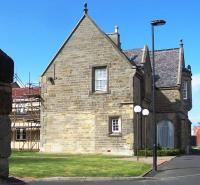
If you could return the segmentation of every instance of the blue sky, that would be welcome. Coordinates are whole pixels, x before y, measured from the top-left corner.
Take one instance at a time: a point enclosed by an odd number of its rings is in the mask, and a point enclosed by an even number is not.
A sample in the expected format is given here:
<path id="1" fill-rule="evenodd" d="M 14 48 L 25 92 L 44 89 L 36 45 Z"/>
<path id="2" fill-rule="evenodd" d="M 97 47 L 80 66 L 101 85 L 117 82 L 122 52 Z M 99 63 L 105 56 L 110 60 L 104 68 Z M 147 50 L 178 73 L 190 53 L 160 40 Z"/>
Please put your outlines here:
<path id="1" fill-rule="evenodd" d="M 122 49 L 136 48 L 140 48 L 147 44 L 151 49 L 151 36 L 150 21 L 156 19 L 164 19 L 168 22 L 165 26 L 157 27 L 155 33 L 155 48 L 158 49 L 179 47 L 179 40 L 184 39 L 185 58 L 186 64 L 192 65 L 193 77 L 193 108 L 189 115 L 193 123 L 200 122 L 200 74 L 199 63 L 200 23 L 200 1 L 196 0 L 175 0 L 150 0 L 141 0 L 137 1 L 131 0 L 87 0 L 89 12 L 89 14 L 101 29 L 106 32 L 114 32 L 114 25 L 118 25 L 121 36 Z M 30 71 L 31 75 L 31 82 L 38 82 L 39 77 L 46 67 L 61 45 L 68 36 L 76 24 L 83 14 L 83 5 L 85 1 L 81 0 L 0 0 L 1 7 L 0 16 L 0 48 L 13 58 L 15 62 L 15 71 L 26 84 L 28 81 Z"/>

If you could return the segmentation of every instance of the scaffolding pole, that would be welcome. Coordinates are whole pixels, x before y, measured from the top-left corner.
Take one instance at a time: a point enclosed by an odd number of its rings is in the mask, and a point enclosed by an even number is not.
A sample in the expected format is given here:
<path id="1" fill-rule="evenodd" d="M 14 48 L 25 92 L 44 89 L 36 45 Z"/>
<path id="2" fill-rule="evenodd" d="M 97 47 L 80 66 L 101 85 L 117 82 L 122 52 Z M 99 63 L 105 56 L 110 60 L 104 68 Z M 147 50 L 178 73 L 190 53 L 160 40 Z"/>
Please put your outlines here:
<path id="1" fill-rule="evenodd" d="M 40 134 L 40 108 L 41 104 L 40 91 L 40 86 L 34 86 L 30 82 L 30 73 L 29 75 L 29 82 L 28 87 L 17 88 L 13 88 L 13 103 L 12 112 L 10 115 L 12 122 L 11 126 L 12 130 L 12 135 L 11 148 L 14 150 L 28 150 L 30 151 L 35 150 L 39 150 Z"/>

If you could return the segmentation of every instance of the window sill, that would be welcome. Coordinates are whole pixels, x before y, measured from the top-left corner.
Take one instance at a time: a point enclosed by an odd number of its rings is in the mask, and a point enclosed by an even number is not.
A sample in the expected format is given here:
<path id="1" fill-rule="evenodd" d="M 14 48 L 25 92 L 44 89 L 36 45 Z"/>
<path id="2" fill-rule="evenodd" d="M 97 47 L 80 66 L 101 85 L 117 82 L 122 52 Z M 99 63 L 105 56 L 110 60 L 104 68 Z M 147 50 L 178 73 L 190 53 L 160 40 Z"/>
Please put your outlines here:
<path id="1" fill-rule="evenodd" d="M 122 133 L 111 133 L 110 132 L 109 137 L 122 137 Z"/>
<path id="2" fill-rule="evenodd" d="M 90 90 L 89 95 L 101 95 L 110 94 L 112 92 L 110 91 L 97 91 L 91 92 Z"/>
<path id="3" fill-rule="evenodd" d="M 17 139 L 15 140 L 16 142 L 19 141 L 19 142 L 22 141 L 26 141 L 26 139 Z"/>

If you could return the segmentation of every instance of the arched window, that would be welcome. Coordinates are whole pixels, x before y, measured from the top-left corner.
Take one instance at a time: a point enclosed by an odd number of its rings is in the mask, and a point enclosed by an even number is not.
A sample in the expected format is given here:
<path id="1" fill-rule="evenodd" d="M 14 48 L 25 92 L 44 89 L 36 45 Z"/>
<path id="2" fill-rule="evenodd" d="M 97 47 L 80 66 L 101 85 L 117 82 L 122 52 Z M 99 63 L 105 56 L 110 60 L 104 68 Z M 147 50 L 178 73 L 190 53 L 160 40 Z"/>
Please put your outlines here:
<path id="1" fill-rule="evenodd" d="M 160 121 L 157 125 L 157 142 L 159 145 L 160 146 L 164 148 L 174 148 L 174 127 L 171 121 L 167 120 L 162 120 L 164 121 Z"/>

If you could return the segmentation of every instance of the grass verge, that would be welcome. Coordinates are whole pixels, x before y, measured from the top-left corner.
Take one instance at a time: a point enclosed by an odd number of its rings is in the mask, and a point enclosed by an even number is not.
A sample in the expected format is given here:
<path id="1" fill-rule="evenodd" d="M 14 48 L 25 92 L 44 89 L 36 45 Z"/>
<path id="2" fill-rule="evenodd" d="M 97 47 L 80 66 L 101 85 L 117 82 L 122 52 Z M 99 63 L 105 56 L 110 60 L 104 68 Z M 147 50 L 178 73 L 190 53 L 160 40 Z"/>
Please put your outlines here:
<path id="1" fill-rule="evenodd" d="M 138 176 L 151 169 L 151 165 L 138 162 L 133 162 L 131 161 L 121 160 L 123 158 L 119 156 L 91 155 L 70 155 L 64 154 L 66 155 L 60 154 L 43 154 L 36 152 L 13 152 L 10 161 L 10 175 L 20 177 L 32 177 L 36 178 L 60 176 L 65 177 L 111 177 L 118 176 L 125 177 L 134 176 Z"/>

